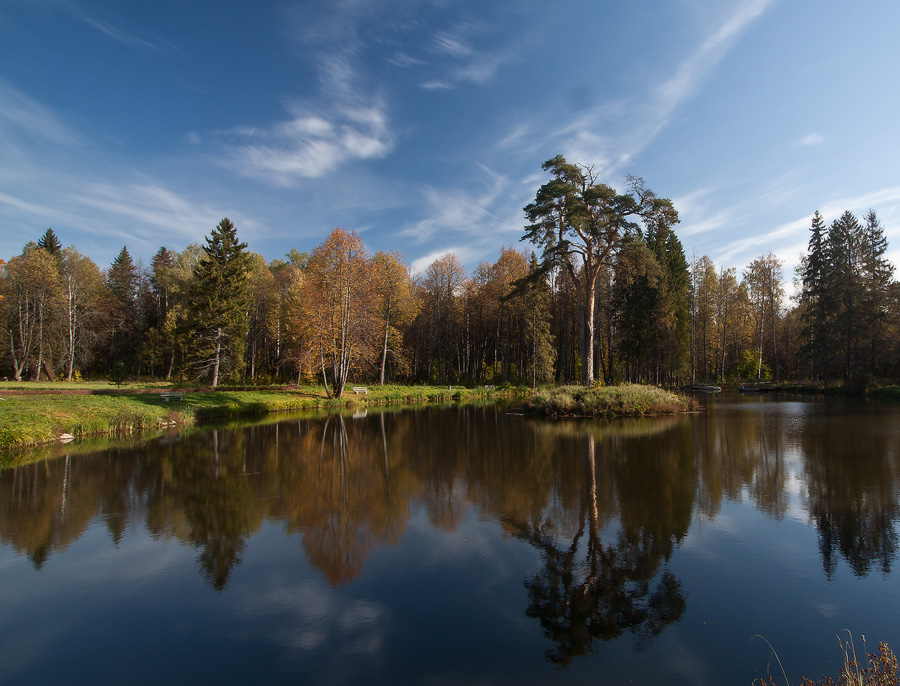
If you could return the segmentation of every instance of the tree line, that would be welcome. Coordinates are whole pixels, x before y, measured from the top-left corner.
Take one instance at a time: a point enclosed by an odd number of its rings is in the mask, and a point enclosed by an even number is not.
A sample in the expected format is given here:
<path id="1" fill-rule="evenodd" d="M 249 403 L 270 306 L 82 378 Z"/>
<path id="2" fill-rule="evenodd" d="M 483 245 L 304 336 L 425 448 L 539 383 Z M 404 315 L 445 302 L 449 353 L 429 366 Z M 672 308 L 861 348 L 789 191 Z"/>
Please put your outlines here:
<path id="1" fill-rule="evenodd" d="M 719 268 L 706 256 L 688 260 L 674 229 L 680 219 L 671 201 L 657 196 L 638 178 L 629 178 L 624 193 L 600 181 L 592 168 L 568 162 L 560 155 L 542 165 L 551 176 L 524 210 L 528 221 L 522 234 L 536 252 L 502 248 L 496 262 L 482 262 L 469 274 L 456 254 L 444 254 L 415 276 L 397 251 L 369 254 L 359 234 L 339 227 L 310 252 L 292 251 L 271 262 L 248 250 L 232 222 L 224 218 L 204 240 L 179 252 L 160 247 L 148 265 L 134 261 L 125 245 L 108 269 L 102 270 L 73 246 L 64 248 L 52 229 L 1 266 L 2 373 L 18 380 L 94 377 L 196 380 L 212 384 L 320 383 L 330 396 L 340 397 L 348 380 L 440 384 L 645 383 L 668 384 L 797 378 L 856 385 L 900 377 L 898 289 L 880 221 L 871 209 L 861 223 L 848 211 L 828 227 L 817 211 L 812 220 L 808 252 L 801 260 L 795 301 L 786 302 L 783 263 L 769 252 L 742 270 Z"/>

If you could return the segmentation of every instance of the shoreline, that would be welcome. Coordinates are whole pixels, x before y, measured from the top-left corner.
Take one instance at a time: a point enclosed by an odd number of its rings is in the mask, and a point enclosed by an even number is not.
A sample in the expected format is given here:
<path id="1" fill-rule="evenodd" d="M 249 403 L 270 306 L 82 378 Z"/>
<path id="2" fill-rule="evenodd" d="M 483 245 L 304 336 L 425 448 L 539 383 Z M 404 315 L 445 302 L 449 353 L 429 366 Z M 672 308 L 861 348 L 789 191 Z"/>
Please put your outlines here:
<path id="1" fill-rule="evenodd" d="M 7 458 L 11 452 L 20 453 L 58 443 L 112 435 L 127 437 L 175 428 L 188 428 L 216 420 L 263 415 L 280 412 L 393 405 L 414 405 L 438 402 L 467 402 L 519 395 L 524 389 L 513 387 L 498 390 L 480 388 L 420 386 L 371 386 L 365 395 L 348 390 L 341 399 L 328 399 L 321 387 L 236 388 L 212 389 L 160 387 L 128 389 L 76 388 L 67 385 L 60 388 L 0 388 L 0 455 Z M 184 400 L 163 401 L 161 393 L 181 393 Z"/>

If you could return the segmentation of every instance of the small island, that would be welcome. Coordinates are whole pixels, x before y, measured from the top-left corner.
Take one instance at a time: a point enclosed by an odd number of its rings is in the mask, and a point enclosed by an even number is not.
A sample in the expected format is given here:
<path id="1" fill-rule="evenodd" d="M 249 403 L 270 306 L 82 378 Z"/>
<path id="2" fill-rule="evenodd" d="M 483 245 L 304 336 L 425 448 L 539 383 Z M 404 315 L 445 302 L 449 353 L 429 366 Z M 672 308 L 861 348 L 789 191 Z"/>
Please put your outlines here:
<path id="1" fill-rule="evenodd" d="M 685 412 L 695 409 L 696 403 L 691 399 L 654 386 L 633 384 L 605 387 L 564 386 L 537 392 L 523 404 L 523 408 L 552 417 L 587 417 L 604 418 L 653 416 Z"/>

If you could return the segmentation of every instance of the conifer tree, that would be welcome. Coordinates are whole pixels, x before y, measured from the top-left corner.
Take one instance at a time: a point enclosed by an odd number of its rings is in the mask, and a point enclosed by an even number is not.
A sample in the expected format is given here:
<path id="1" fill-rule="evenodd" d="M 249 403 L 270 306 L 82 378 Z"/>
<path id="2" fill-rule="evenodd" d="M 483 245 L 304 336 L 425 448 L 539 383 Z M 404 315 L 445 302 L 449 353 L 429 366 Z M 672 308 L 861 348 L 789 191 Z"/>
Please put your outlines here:
<path id="1" fill-rule="evenodd" d="M 601 274 L 610 267 L 628 235 L 637 231 L 640 221 L 653 226 L 672 226 L 680 220 L 671 201 L 659 198 L 644 186 L 642 179 L 634 177 L 629 178 L 629 190 L 621 195 L 612 187 L 602 183 L 592 168 L 568 162 L 560 155 L 544 163 L 542 168 L 554 177 L 538 189 L 534 202 L 523 208 L 529 222 L 523 238 L 542 248 L 542 270 L 559 269 L 572 283 L 575 288 L 580 319 L 580 346 L 583 385 L 590 386 L 595 377 L 594 362 L 596 295 Z"/>
<path id="2" fill-rule="evenodd" d="M 801 351 L 808 357 L 811 367 L 815 371 L 811 376 L 821 375 L 827 390 L 828 384 L 829 358 L 829 316 L 832 311 L 831 293 L 827 292 L 827 275 L 828 267 L 826 249 L 826 226 L 823 218 L 818 209 L 814 214 L 811 222 L 808 252 L 802 265 L 801 274 L 802 288 L 800 302 L 804 307 Z"/>
<path id="3" fill-rule="evenodd" d="M 524 296 L 527 321 L 526 339 L 530 348 L 531 387 L 533 391 L 538 382 L 547 382 L 553 378 L 556 355 L 554 344 L 554 337 L 551 332 L 551 318 L 550 311 L 551 297 L 550 288 L 544 275 L 537 276 L 541 269 L 536 255 L 532 251 L 529 264 L 529 275 L 533 277 L 526 280 Z"/>
<path id="4" fill-rule="evenodd" d="M 58 257 L 62 249 L 61 244 L 54 232 L 52 228 L 48 228 L 44 235 L 37 241 L 37 246 L 44 249 L 54 257 Z"/>
<path id="5" fill-rule="evenodd" d="M 172 310 L 175 304 L 175 255 L 165 247 L 161 247 L 151 260 L 149 276 L 149 301 L 146 306 L 147 316 L 147 331 L 145 331 L 145 342 L 151 368 L 163 365 L 165 378 L 169 378 L 173 372 L 175 350 L 174 331 L 175 327 L 172 318 Z"/>
<path id="6" fill-rule="evenodd" d="M 864 284 L 864 299 L 862 305 L 863 336 L 865 344 L 864 356 L 865 370 L 869 375 L 880 376 L 883 368 L 884 349 L 888 341 L 888 314 L 890 299 L 890 290 L 893 274 L 893 266 L 885 256 L 887 249 L 887 240 L 880 222 L 874 210 L 870 209 L 864 218 L 864 231 L 865 235 L 861 265 Z"/>
<path id="7" fill-rule="evenodd" d="M 865 296 L 861 267 L 865 244 L 865 233 L 857 218 L 850 211 L 846 211 L 829 226 L 826 242 L 827 273 L 825 291 L 831 295 L 826 305 L 831 309 L 834 319 L 833 342 L 838 348 L 843 380 L 847 383 L 858 376 L 857 366 L 861 332 L 864 321 L 862 315 Z"/>
<path id="8" fill-rule="evenodd" d="M 201 256 L 194 269 L 193 314 L 193 331 L 198 345 L 195 351 L 194 367 L 200 375 L 209 374 L 213 388 L 217 386 L 223 371 L 234 373 L 241 371 L 247 327 L 247 304 L 249 293 L 250 254 L 246 250 L 247 244 L 238 241 L 235 225 L 225 217 L 208 236 Z"/>
<path id="9" fill-rule="evenodd" d="M 110 370 L 116 362 L 122 362 L 130 373 L 136 374 L 137 370 L 133 366 L 136 339 L 139 329 L 137 301 L 138 279 L 138 271 L 126 246 L 124 246 L 106 273 L 106 284 L 110 299 L 110 306 L 106 309 L 109 323 L 110 349 L 108 364 Z"/>

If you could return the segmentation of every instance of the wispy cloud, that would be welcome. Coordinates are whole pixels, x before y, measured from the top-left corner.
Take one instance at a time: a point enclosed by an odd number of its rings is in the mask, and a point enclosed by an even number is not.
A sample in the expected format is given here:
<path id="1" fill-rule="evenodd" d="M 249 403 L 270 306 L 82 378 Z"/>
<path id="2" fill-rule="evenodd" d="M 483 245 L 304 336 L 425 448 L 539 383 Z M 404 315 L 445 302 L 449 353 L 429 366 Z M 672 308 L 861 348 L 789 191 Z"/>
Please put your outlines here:
<path id="1" fill-rule="evenodd" d="M 684 101 L 695 93 L 702 82 L 728 52 L 736 41 L 749 25 L 763 14 L 774 0 L 750 0 L 740 4 L 735 12 L 704 41 L 697 50 L 680 64 L 675 74 L 658 88 L 656 95 L 660 128 L 666 125 L 673 111 Z"/>
<path id="2" fill-rule="evenodd" d="M 450 254 L 456 255 L 465 266 L 472 256 L 470 248 L 464 245 L 450 245 L 429 253 L 413 261 L 410 265 L 410 272 L 414 275 L 420 275 L 424 274 L 429 266 L 438 259 Z"/>
<path id="3" fill-rule="evenodd" d="M 121 235 L 126 238 L 133 237 L 154 244 L 173 239 L 179 244 L 200 241 L 221 219 L 222 210 L 201 204 L 152 182 L 144 184 L 133 183 L 119 184 L 98 182 L 86 185 L 78 195 L 72 198 L 73 203 L 102 211 L 106 216 L 121 218 Z"/>
<path id="4" fill-rule="evenodd" d="M 402 68 L 412 68 L 424 66 L 427 62 L 421 59 L 413 57 L 401 51 L 397 51 L 392 57 L 388 58 L 389 63 Z"/>
<path id="5" fill-rule="evenodd" d="M 368 84 L 362 59 L 365 45 L 359 34 L 361 29 L 372 16 L 373 8 L 365 3 L 337 2 L 311 17 L 296 8 L 288 12 L 287 21 L 292 38 L 303 48 L 303 55 L 313 57 L 319 92 L 287 105 L 289 118 L 268 126 L 240 127 L 227 132 L 232 153 L 229 163 L 237 159 L 242 175 L 261 178 L 277 186 L 294 186 L 306 179 L 320 178 L 332 173 L 345 163 L 382 158 L 393 149 L 394 139 L 385 100 Z M 412 58 L 403 55 L 402 59 L 409 67 L 416 63 Z"/>
<path id="6" fill-rule="evenodd" d="M 127 32 L 106 22 L 102 22 L 89 18 L 84 18 L 85 23 L 112 39 L 126 46 L 153 50 L 163 53 L 168 53 L 181 52 L 176 47 L 169 43 L 160 39 L 148 40 Z"/>
<path id="7" fill-rule="evenodd" d="M 556 137 L 563 141 L 562 148 L 575 159 L 594 160 L 605 173 L 615 173 L 644 149 L 666 128 L 681 105 L 696 94 L 705 80 L 727 54 L 746 29 L 772 5 L 775 0 L 744 0 L 726 20 L 711 30 L 707 39 L 681 61 L 672 75 L 647 93 L 645 97 L 629 101 L 607 102 L 586 112 L 556 132 Z M 604 131 L 606 135 L 598 135 L 596 131 Z"/>
<path id="8" fill-rule="evenodd" d="M 461 60 L 466 58 L 472 55 L 474 51 L 459 34 L 459 30 L 454 32 L 456 35 L 443 31 L 436 34 L 433 38 L 434 49 L 439 52 Z"/>
<path id="9" fill-rule="evenodd" d="M 886 237 L 900 240 L 900 185 L 856 196 L 848 196 L 831 201 L 820 207 L 811 209 L 802 216 L 780 222 L 765 229 L 765 219 L 757 213 L 759 209 L 785 204 L 794 206 L 789 202 L 800 190 L 782 183 L 776 183 L 774 188 L 768 192 L 707 214 L 701 202 L 682 213 L 685 229 L 678 234 L 700 240 L 707 244 L 706 251 L 717 264 L 742 268 L 762 253 L 773 251 L 783 260 L 787 269 L 793 269 L 807 248 L 811 219 L 814 211 L 818 208 L 827 223 L 835 219 L 847 209 L 860 217 L 870 208 L 874 208 L 882 222 Z M 750 225 L 760 226 L 761 230 L 750 230 Z"/>
<path id="10" fill-rule="evenodd" d="M 816 133 L 809 133 L 797 141 L 797 144 L 801 146 L 811 146 L 820 144 L 825 140 L 820 134 Z"/>
<path id="11" fill-rule="evenodd" d="M 474 187 L 439 190 L 429 187 L 423 191 L 426 206 L 425 217 L 399 232 L 398 237 L 426 249 L 428 253 L 413 262 L 412 267 L 421 272 L 435 259 L 448 252 L 454 252 L 470 270 L 481 260 L 496 260 L 499 243 L 516 247 L 522 234 L 523 221 L 521 208 L 525 203 L 523 198 L 529 190 L 511 184 L 508 178 L 480 165 L 481 179 Z"/>
<path id="12" fill-rule="evenodd" d="M 464 22 L 434 34 L 431 41 L 431 51 L 436 57 L 434 67 L 440 71 L 438 77 L 422 81 L 421 87 L 428 90 L 452 90 L 462 84 L 486 85 L 493 81 L 500 69 L 516 59 L 513 50 L 506 48 L 479 49 L 473 45 L 478 35 L 484 32 L 485 28 L 478 24 Z"/>
<path id="13" fill-rule="evenodd" d="M 288 186 L 296 184 L 300 179 L 321 177 L 334 171 L 343 163 L 354 160 L 364 160 L 383 157 L 391 150 L 393 142 L 384 105 L 377 100 L 367 105 L 351 104 L 338 105 L 331 112 L 317 112 L 313 106 L 294 105 L 290 107 L 292 117 L 266 130 L 253 129 L 236 132 L 239 138 L 248 139 L 235 149 L 241 165 L 242 174 L 265 178 L 279 185 Z"/>
<path id="14" fill-rule="evenodd" d="M 504 197 L 508 183 L 506 178 L 482 166 L 481 170 L 485 176 L 484 182 L 474 191 L 460 188 L 440 190 L 430 187 L 425 188 L 424 197 L 426 204 L 426 217 L 401 232 L 402 237 L 421 243 L 431 240 L 437 234 L 445 235 L 449 232 L 470 234 L 474 240 L 488 232 L 495 232 L 502 222 L 495 209 L 499 199 Z M 521 231 L 521 222 L 517 228 Z"/>
<path id="15" fill-rule="evenodd" d="M 14 140 L 24 135 L 33 140 L 43 141 L 66 147 L 74 147 L 83 144 L 82 136 L 70 127 L 53 111 L 1 80 L 0 81 L 0 142 L 12 146 Z"/>

